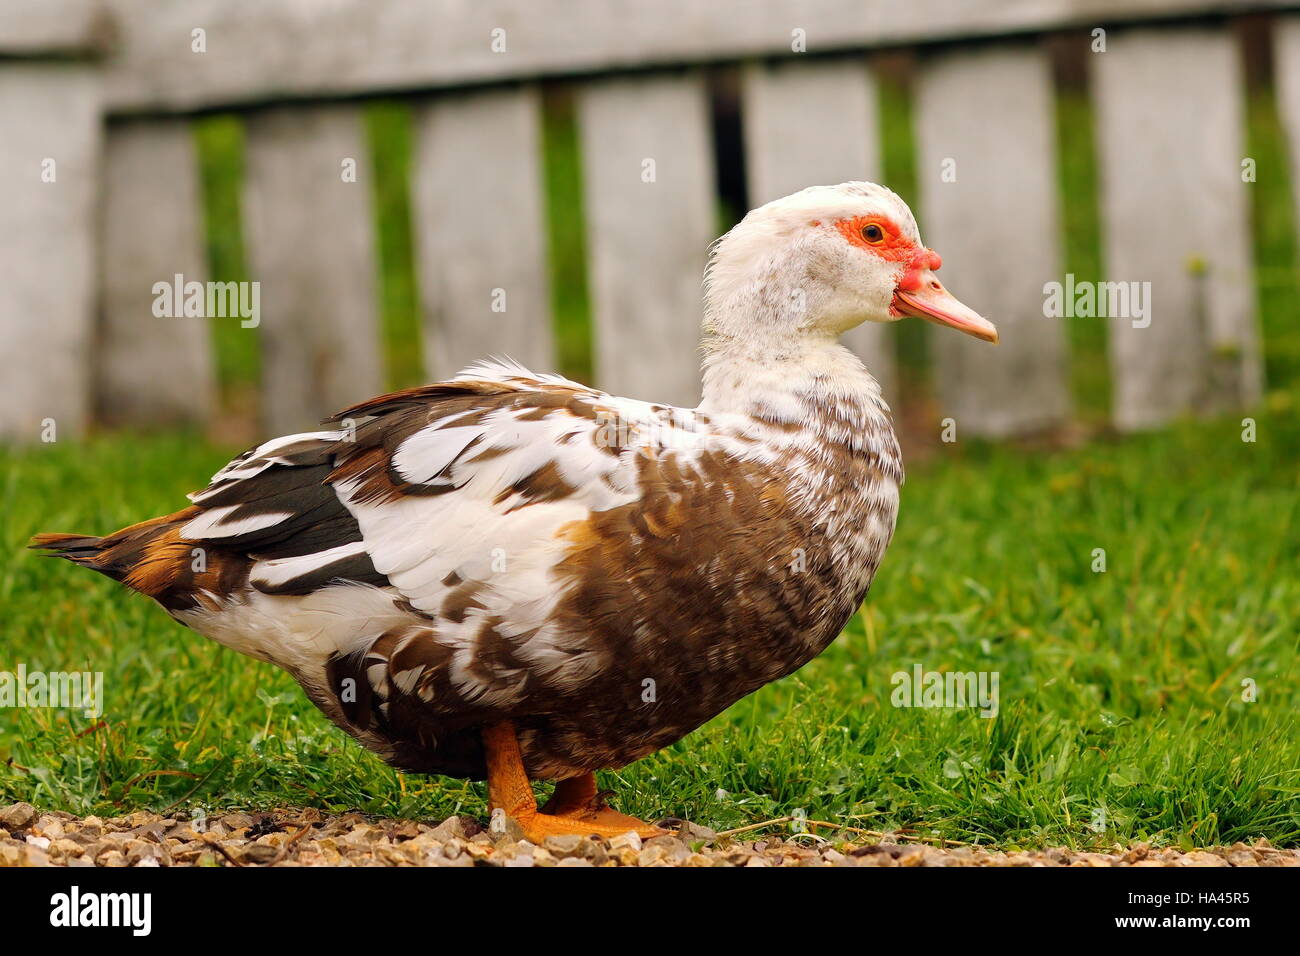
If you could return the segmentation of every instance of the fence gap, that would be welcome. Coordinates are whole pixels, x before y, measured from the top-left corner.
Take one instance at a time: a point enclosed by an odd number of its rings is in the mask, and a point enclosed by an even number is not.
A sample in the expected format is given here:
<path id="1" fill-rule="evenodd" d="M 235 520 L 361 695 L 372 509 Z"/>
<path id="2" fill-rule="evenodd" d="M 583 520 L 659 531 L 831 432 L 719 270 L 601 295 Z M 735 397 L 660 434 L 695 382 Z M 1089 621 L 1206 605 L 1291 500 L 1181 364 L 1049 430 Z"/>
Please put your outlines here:
<path id="1" fill-rule="evenodd" d="M 411 118 L 409 105 L 405 101 L 386 100 L 370 103 L 365 110 L 366 132 L 374 174 L 372 182 L 378 263 L 383 362 L 386 387 L 395 390 L 423 383 L 427 380 L 420 338 L 420 310 L 414 258 L 410 189 L 410 172 L 412 153 Z"/>
<path id="2" fill-rule="evenodd" d="M 1273 88 L 1251 97 L 1249 118 L 1250 154 L 1257 162 L 1258 180 L 1252 187 L 1256 251 L 1256 277 L 1262 320 L 1262 333 L 1268 345 L 1266 379 L 1270 382 L 1295 382 L 1300 379 L 1300 337 L 1295 334 L 1300 313 L 1300 259 L 1297 248 L 1300 226 L 1300 15 L 1280 15 L 1274 22 Z"/>
<path id="3" fill-rule="evenodd" d="M 249 282 L 241 206 L 244 175 L 244 129 L 242 117 L 235 114 L 216 114 L 194 119 L 192 127 L 198 162 L 207 275 L 214 282 Z M 247 444 L 259 434 L 261 353 L 259 328 L 244 328 L 239 321 L 210 321 L 211 340 L 218 391 L 219 415 L 213 420 L 213 437 L 228 444 Z"/>
<path id="4" fill-rule="evenodd" d="M 881 183 L 895 192 L 921 217 L 917 185 L 916 150 L 914 136 L 912 79 L 915 61 L 909 52 L 875 55 L 868 60 L 876 83 L 877 138 L 880 145 Z M 918 321 L 902 321 L 894 324 L 890 331 L 894 337 L 896 418 L 925 404 L 933 390 L 928 340 L 924 324 Z"/>
<path id="5" fill-rule="evenodd" d="M 744 95 L 743 69 L 734 65 L 712 67 L 705 72 L 708 85 L 714 166 L 714 189 L 717 200 L 717 234 L 722 235 L 743 219 L 749 210 L 765 201 L 752 199 L 749 189 L 749 157 L 744 138 L 742 99 Z"/>
<path id="6" fill-rule="evenodd" d="M 1094 117 L 1087 86 L 1091 38 L 1090 33 L 1074 31 L 1051 38 L 1053 56 L 1056 154 L 1057 158 L 1057 193 L 1061 210 L 1063 269 L 1078 281 L 1099 282 L 1103 279 Z M 1062 319 L 1069 344 L 1069 362 L 1072 396 L 1079 415 L 1095 424 L 1110 422 L 1111 385 L 1107 362 L 1107 324 L 1102 318 Z"/>
<path id="7" fill-rule="evenodd" d="M 551 308 L 551 324 L 556 350 L 556 372 L 586 385 L 594 381 L 593 352 L 594 348 L 588 283 L 581 159 L 572 88 L 562 83 L 553 83 L 543 87 L 542 112 L 542 158 L 545 187 L 548 266 Z"/>

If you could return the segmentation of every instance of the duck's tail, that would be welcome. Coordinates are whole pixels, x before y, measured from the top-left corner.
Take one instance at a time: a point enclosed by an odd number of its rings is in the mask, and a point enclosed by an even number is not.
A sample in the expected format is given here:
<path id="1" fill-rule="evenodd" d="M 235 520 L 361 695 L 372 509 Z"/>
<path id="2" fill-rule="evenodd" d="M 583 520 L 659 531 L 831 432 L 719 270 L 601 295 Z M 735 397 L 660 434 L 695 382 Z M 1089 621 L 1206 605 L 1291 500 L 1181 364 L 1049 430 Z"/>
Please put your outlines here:
<path id="1" fill-rule="evenodd" d="M 81 566 L 94 570 L 156 599 L 170 582 L 171 575 L 161 574 L 184 556 L 175 552 L 189 548 L 179 542 L 179 528 L 197 509 L 192 508 L 130 526 L 103 537 L 62 533 L 43 533 L 35 535 L 29 544 L 30 548 L 45 552 L 46 556 L 61 557 Z"/>
<path id="2" fill-rule="evenodd" d="M 33 537 L 27 547 L 45 552 L 45 556 L 61 557 L 81 566 L 87 567 L 105 574 L 119 581 L 125 576 L 126 569 L 103 560 L 105 538 L 101 537 L 62 533 L 40 533 Z"/>

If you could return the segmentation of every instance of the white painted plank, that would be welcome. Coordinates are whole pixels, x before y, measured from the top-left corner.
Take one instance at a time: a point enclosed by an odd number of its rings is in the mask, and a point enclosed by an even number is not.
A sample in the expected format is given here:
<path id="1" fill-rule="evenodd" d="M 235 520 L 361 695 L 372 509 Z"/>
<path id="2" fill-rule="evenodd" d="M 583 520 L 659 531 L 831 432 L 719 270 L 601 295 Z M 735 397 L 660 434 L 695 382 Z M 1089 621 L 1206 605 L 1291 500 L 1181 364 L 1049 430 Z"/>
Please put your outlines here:
<path id="1" fill-rule="evenodd" d="M 700 398 L 698 346 L 702 313 L 702 278 L 708 247 L 716 232 L 708 104 L 700 75 L 692 74 L 607 80 L 583 85 L 578 96 L 578 117 L 582 148 L 590 287 L 593 307 L 597 384 L 618 394 L 693 407 Z"/>
<path id="2" fill-rule="evenodd" d="M 255 114 L 248 121 L 244 215 L 253 279 L 260 282 L 262 319 L 260 329 L 263 369 L 263 413 L 267 426 L 276 433 L 315 426 L 321 418 L 379 391 L 382 380 L 380 355 L 369 155 L 359 106 L 280 107 Z M 344 163 L 356 162 L 356 181 L 344 181 Z"/>
<path id="3" fill-rule="evenodd" d="M 88 422 L 91 403 L 91 354 L 95 277 L 95 209 L 99 186 L 101 139 L 99 87 L 96 73 L 89 67 L 71 64 L 0 63 L 0 265 L 0 375 L 6 399 L 0 405 L 0 439 L 39 441 L 44 419 L 53 419 L 58 440 L 79 434 Z"/>
<path id="4" fill-rule="evenodd" d="M 1300 232 L 1300 14 L 1276 17 L 1273 30 L 1275 75 L 1279 114 L 1289 147 L 1291 192 L 1295 205 L 1294 220 Z M 1260 175 L 1268 175 L 1264 170 Z"/>
<path id="5" fill-rule="evenodd" d="M 876 84 L 863 57 L 841 59 L 791 60 L 778 64 L 752 64 L 744 70 L 743 118 L 750 205 L 757 206 L 812 185 L 827 185 L 853 180 L 879 181 L 880 170 Z M 885 324 L 866 323 L 844 335 L 844 343 L 856 352 L 880 384 L 887 401 L 896 403 L 895 339 Z"/>
<path id="6" fill-rule="evenodd" d="M 1138 20 L 1161 19 L 1293 5 L 1295 0 L 953 0 L 732 0 L 723 3 L 692 0 L 367 0 L 110 0 L 121 37 L 121 53 L 110 62 L 108 97 L 114 108 L 125 111 L 149 108 L 188 109 L 225 104 L 460 85 L 544 76 L 790 54 L 794 30 L 802 30 L 809 52 L 848 50 Z M 205 29 L 206 53 L 191 52 L 191 32 Z"/>
<path id="7" fill-rule="evenodd" d="M 1149 318 L 1112 317 L 1109 326 L 1115 421 L 1123 430 L 1158 426 L 1182 414 L 1248 404 L 1260 395 L 1261 381 L 1251 268 L 1247 188 L 1241 177 L 1244 128 L 1240 66 L 1234 36 L 1223 29 L 1112 30 L 1106 53 L 1095 54 L 1091 64 L 1097 114 L 1107 279 L 1150 283 Z"/>
<path id="8" fill-rule="evenodd" d="M 178 273 L 184 283 L 208 279 L 202 237 L 202 205 L 196 153 L 189 121 L 167 119 L 116 123 L 109 128 L 105 148 L 104 193 L 100 225 L 101 316 L 97 362 L 97 414 L 104 423 L 141 425 L 204 421 L 214 408 L 215 384 L 209 318 L 187 317 L 173 304 L 174 316 L 155 316 L 155 283 L 173 284 Z"/>
<path id="9" fill-rule="evenodd" d="M 427 366 L 433 379 L 448 378 L 468 364 L 495 355 L 506 355 L 540 372 L 554 367 L 547 271 L 545 210 L 542 190 L 539 98 L 534 88 L 517 88 L 458 95 L 437 100 L 418 110 L 414 182 L 419 276 L 423 308 Z"/>
<path id="10" fill-rule="evenodd" d="M 1043 317 L 1044 283 L 1060 279 L 1059 216 L 1056 186 L 1052 84 L 1048 61 L 1042 48 L 1025 44 L 1002 44 L 930 55 L 924 60 L 917 81 L 916 110 L 922 238 L 944 258 L 940 278 L 952 293 L 997 325 L 1002 343 L 996 347 L 945 328 L 932 328 L 941 417 L 955 419 L 959 435 L 1001 436 L 1039 431 L 1063 423 L 1070 410 L 1063 320 Z M 945 182 L 945 170 L 956 176 Z"/>

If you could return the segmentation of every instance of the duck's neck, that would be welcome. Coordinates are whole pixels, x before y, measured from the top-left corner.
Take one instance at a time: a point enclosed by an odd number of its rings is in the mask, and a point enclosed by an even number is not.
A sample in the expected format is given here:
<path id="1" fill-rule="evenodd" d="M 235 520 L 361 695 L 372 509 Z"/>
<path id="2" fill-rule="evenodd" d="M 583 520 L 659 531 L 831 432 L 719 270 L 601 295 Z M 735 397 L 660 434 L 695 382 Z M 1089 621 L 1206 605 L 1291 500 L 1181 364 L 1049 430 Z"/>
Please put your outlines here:
<path id="1" fill-rule="evenodd" d="M 817 411 L 842 406 L 886 410 L 878 384 L 860 360 L 832 337 L 806 335 L 777 343 L 761 337 L 739 338 L 714 335 L 706 337 L 704 345 L 702 411 L 711 414 L 732 413 L 753 416 L 772 423 L 787 426 L 810 424 Z"/>
<path id="2" fill-rule="evenodd" d="M 784 445 L 799 446 L 818 456 L 841 454 L 865 463 L 901 482 L 902 465 L 888 407 L 881 396 L 879 385 L 855 355 L 832 339 L 804 339 L 779 347 L 765 346 L 761 341 L 731 342 L 714 339 L 705 342 L 703 399 L 698 409 L 716 421 L 727 418 L 745 433 Z"/>

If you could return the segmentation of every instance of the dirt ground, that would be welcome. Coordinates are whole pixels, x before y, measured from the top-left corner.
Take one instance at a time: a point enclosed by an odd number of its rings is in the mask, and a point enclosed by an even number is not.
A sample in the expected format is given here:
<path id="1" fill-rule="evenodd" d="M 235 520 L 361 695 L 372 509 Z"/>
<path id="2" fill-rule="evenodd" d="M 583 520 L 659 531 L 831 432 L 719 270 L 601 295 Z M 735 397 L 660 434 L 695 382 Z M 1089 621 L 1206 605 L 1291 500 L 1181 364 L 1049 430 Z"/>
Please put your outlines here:
<path id="1" fill-rule="evenodd" d="M 311 809 L 286 809 L 263 813 L 230 812 L 191 819 L 188 815 L 161 816 L 143 811 L 112 818 L 41 812 L 26 803 L 0 808 L 0 866 L 601 866 L 1300 866 L 1300 850 L 1274 848 L 1266 842 L 1184 851 L 1141 844 L 1104 853 L 1055 848 L 1035 851 L 1002 852 L 961 845 L 935 846 L 888 834 L 872 837 L 815 827 L 808 833 L 792 833 L 788 821 L 776 822 L 769 829 L 717 834 L 687 822 L 672 835 L 643 841 L 631 834 L 609 840 L 583 837 L 550 837 L 540 847 L 523 840 L 512 820 L 494 833 L 470 817 L 452 817 L 438 824 L 370 818 L 358 812 L 330 816 Z"/>

